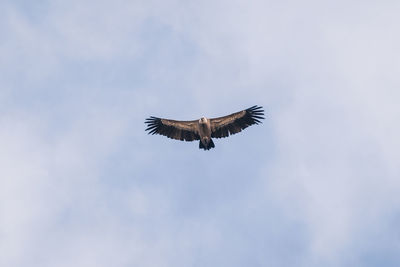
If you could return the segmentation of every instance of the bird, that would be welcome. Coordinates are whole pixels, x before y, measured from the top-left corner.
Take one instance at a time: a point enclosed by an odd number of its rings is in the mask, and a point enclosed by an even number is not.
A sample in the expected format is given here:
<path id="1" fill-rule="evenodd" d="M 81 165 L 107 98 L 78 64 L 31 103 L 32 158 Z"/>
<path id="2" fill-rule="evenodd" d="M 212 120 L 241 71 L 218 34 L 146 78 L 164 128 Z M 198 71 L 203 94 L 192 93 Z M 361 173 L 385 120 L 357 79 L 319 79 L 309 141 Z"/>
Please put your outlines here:
<path id="1" fill-rule="evenodd" d="M 216 148 L 212 138 L 224 138 L 240 132 L 249 126 L 256 124 L 260 124 L 262 119 L 265 119 L 263 107 L 255 105 L 249 108 L 231 114 L 226 116 L 215 118 L 206 118 L 204 116 L 197 120 L 187 121 L 182 121 L 167 119 L 151 116 L 145 120 L 146 127 L 145 131 L 152 135 L 157 134 L 165 136 L 169 138 L 184 141 L 190 141 L 199 140 L 199 149 L 209 150 L 212 148 Z"/>

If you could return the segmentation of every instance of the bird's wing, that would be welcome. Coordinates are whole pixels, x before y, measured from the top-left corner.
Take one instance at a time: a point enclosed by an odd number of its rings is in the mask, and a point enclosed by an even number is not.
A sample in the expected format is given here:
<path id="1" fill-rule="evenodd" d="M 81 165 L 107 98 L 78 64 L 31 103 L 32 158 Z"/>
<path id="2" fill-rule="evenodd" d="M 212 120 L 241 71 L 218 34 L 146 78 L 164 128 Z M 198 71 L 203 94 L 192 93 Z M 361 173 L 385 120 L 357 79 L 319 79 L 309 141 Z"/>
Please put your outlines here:
<path id="1" fill-rule="evenodd" d="M 210 119 L 211 129 L 211 137 L 218 138 L 228 137 L 230 135 L 235 134 L 241 131 L 251 125 L 261 123 L 260 119 L 264 119 L 263 114 L 264 116 L 264 111 L 261 106 L 254 106 L 244 110 L 222 117 Z"/>
<path id="2" fill-rule="evenodd" d="M 200 139 L 197 127 L 197 120 L 191 121 L 180 121 L 165 119 L 160 118 L 151 116 L 150 118 L 146 119 L 145 123 L 147 124 L 146 132 L 149 131 L 149 134 L 158 134 L 166 136 L 173 139 L 189 141 L 198 140 Z"/>

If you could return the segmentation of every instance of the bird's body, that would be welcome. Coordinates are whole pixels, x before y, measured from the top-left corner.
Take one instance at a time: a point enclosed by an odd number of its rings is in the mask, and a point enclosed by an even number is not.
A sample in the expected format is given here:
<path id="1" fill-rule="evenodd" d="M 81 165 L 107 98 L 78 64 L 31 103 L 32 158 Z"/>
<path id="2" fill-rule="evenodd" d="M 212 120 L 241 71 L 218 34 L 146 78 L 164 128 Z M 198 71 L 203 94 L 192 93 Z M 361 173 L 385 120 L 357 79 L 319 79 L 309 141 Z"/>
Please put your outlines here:
<path id="1" fill-rule="evenodd" d="M 212 138 L 223 138 L 241 131 L 251 125 L 261 123 L 262 116 L 264 115 L 262 107 L 255 106 L 223 117 L 214 118 L 208 119 L 210 118 L 203 117 L 198 120 L 190 121 L 179 121 L 154 117 L 147 118 L 145 122 L 148 126 L 146 130 L 151 134 L 158 134 L 166 136 L 173 139 L 189 141 L 200 140 L 199 145 L 200 149 L 208 150 L 215 147 Z"/>
<path id="2" fill-rule="evenodd" d="M 211 126 L 210 122 L 207 118 L 203 117 L 198 121 L 198 130 L 200 138 L 199 148 L 203 148 L 208 150 L 212 147 L 214 147 L 214 144 L 211 138 Z"/>

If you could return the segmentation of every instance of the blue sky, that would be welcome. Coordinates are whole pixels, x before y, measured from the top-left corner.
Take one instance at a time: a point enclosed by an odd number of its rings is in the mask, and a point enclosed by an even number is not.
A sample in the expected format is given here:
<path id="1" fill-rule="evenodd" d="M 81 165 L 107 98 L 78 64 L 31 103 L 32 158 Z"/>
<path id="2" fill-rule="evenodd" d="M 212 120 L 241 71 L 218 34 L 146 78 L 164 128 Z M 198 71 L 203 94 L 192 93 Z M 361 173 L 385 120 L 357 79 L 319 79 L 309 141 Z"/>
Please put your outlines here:
<path id="1" fill-rule="evenodd" d="M 5 1 L 0 2 L 0 230 L 0 265 L 5 267 L 36 266 L 155 266 L 400 266 L 400 140 L 399 108 L 400 90 L 400 36 L 398 32 L 400 5 L 398 1 L 158 1 L 97 1 L 87 0 L 55 1 Z M 147 136 L 143 119 L 151 115 L 184 120 L 225 115 L 256 104 L 264 106 L 267 115 L 264 123 L 226 139 L 215 140 L 216 148 L 207 152 L 199 150 L 197 143 L 178 142 L 159 136 Z"/>

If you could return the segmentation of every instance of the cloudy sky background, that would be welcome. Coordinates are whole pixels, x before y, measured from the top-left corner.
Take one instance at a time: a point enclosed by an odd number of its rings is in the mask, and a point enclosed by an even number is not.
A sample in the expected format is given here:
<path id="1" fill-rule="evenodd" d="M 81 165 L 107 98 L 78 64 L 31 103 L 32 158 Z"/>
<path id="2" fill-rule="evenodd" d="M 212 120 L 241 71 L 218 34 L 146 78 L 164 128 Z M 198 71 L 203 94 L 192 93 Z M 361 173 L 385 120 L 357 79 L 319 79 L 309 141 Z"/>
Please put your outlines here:
<path id="1" fill-rule="evenodd" d="M 0 5 L 0 265 L 6 267 L 49 266 L 150 266 L 399 266 L 400 262 L 400 108 L 398 104 L 400 97 L 400 1 L 188 1 L 168 0 L 127 1 L 122 0 L 20 1 L 4 0 Z M 197 143 L 178 142 L 158 136 L 148 136 L 144 131 L 144 119 L 150 115 L 179 119 L 194 119 L 202 115 L 214 117 L 246 108 L 255 104 L 264 106 L 267 116 L 265 122 L 231 138 L 214 140 L 217 148 L 207 152 L 199 151 Z"/>

